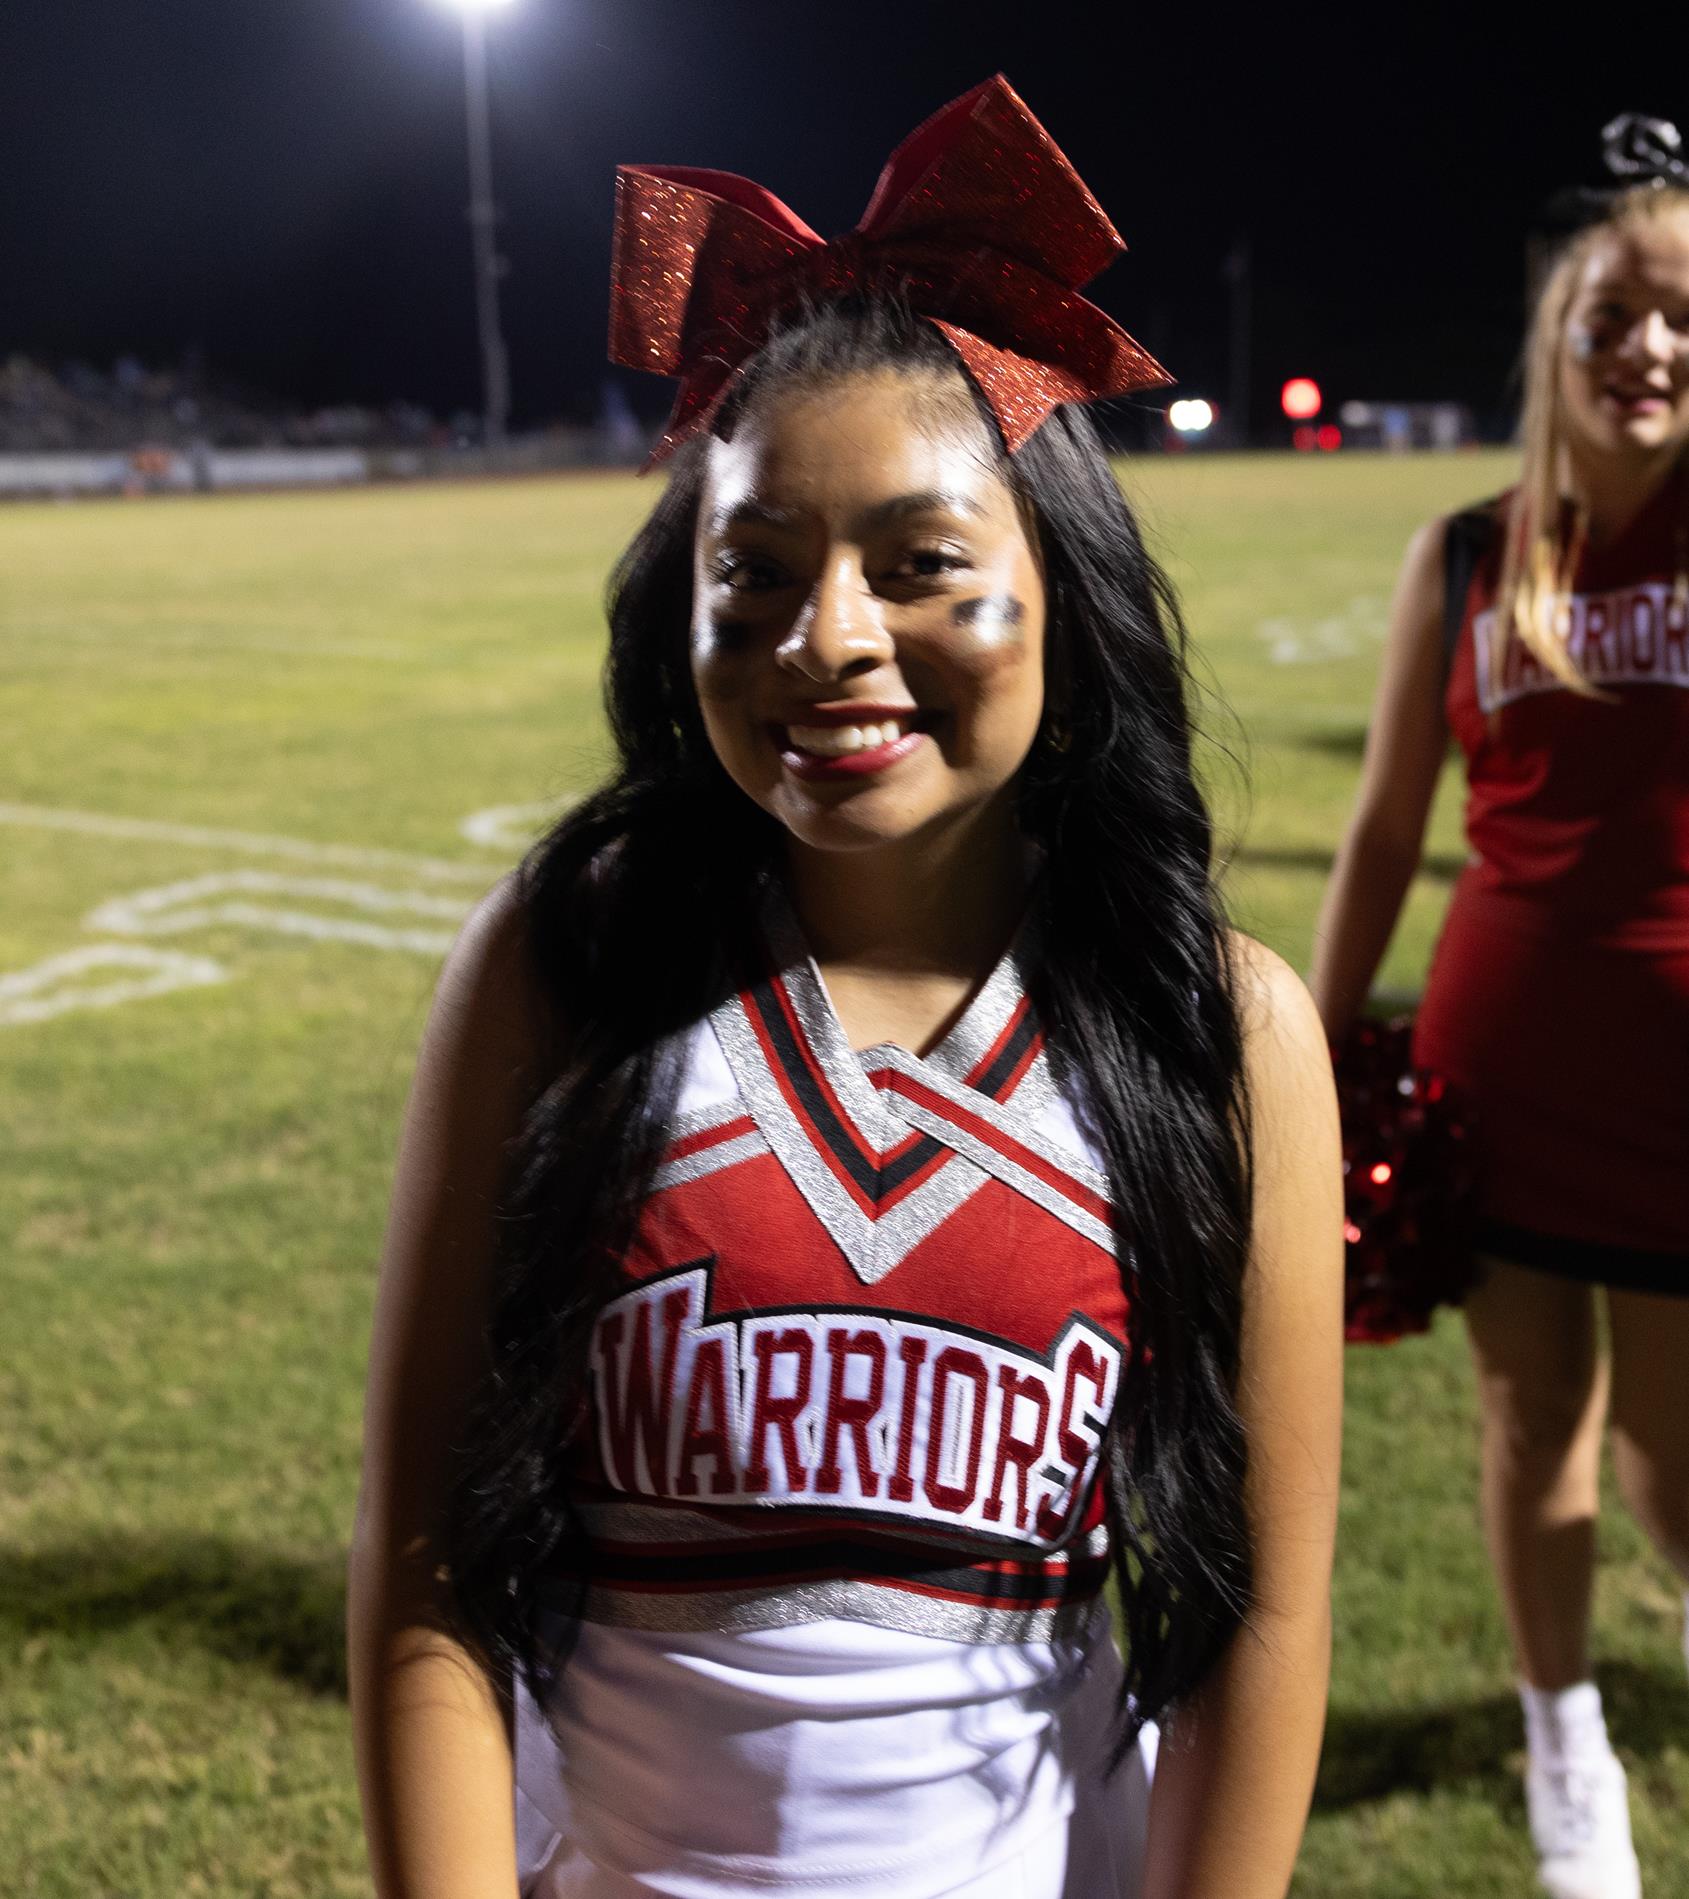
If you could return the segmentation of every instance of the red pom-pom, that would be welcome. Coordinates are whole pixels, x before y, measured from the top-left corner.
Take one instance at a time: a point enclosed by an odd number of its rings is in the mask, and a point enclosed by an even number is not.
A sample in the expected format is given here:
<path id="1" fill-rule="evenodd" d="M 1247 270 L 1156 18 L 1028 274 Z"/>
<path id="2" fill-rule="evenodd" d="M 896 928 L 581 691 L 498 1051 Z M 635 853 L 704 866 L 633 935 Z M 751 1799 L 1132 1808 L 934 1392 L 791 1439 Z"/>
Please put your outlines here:
<path id="1" fill-rule="evenodd" d="M 1438 1305 L 1461 1303 L 1472 1277 L 1471 1214 L 1474 1171 L 1471 1138 L 1458 1092 L 1445 1077 L 1412 1066 L 1412 1020 L 1405 1017 L 1386 1022 L 1365 1018 L 1354 1026 L 1334 1056 L 1342 1130 L 1345 1203 L 1345 1338 L 1351 1342 L 1387 1342 L 1427 1330 Z"/>

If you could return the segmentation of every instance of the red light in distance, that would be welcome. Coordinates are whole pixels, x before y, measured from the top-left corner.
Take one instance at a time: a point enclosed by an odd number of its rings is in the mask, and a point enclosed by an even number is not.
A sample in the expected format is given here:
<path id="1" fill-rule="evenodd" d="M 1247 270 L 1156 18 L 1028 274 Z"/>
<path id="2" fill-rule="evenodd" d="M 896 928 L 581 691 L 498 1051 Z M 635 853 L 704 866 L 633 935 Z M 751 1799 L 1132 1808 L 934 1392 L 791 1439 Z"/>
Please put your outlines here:
<path id="1" fill-rule="evenodd" d="M 1310 424 L 1303 423 L 1297 426 L 1293 431 L 1292 440 L 1294 449 L 1300 452 L 1312 451 L 1317 446 L 1317 430 Z"/>
<path id="2" fill-rule="evenodd" d="M 1318 414 L 1322 406 L 1322 395 L 1318 386 L 1311 378 L 1297 377 L 1285 382 L 1281 392 L 1281 407 L 1288 418 L 1298 421 L 1310 420 Z"/>
<path id="3" fill-rule="evenodd" d="M 1316 433 L 1317 448 L 1323 451 L 1335 451 L 1341 447 L 1342 439 L 1342 430 L 1335 424 L 1324 424 L 1319 427 Z"/>

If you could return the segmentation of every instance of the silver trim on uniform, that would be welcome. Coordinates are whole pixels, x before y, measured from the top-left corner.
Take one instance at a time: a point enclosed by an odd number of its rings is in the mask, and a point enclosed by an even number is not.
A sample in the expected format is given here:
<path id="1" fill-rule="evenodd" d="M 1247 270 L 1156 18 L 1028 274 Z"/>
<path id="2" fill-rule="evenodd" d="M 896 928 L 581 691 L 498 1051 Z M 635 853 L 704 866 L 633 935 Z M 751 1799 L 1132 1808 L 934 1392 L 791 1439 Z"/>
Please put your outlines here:
<path id="1" fill-rule="evenodd" d="M 853 1051 L 784 891 L 773 885 L 766 900 L 763 928 L 800 1030 L 865 1148 L 882 1158 L 915 1131 L 935 1136 L 948 1151 L 932 1176 L 877 1217 L 864 1212 L 786 1100 L 740 997 L 729 998 L 709 1018 L 744 1101 L 773 1153 L 864 1285 L 876 1285 L 994 1175 L 1093 1239 L 1102 1227 L 1040 1181 L 949 1126 L 906 1113 L 907 1104 L 874 1088 L 867 1071 L 890 1066 L 924 1078 L 936 1092 L 986 1116 L 1012 1138 L 1097 1191 L 1107 1191 L 1094 1171 L 1037 1135 L 1031 1121 L 1055 1091 L 1047 1057 L 1040 1051 L 1005 1106 L 967 1084 L 967 1076 L 1002 1035 L 1024 995 L 1021 959 L 1035 932 L 1030 916 L 951 1031 L 923 1058 L 891 1042 L 860 1053 Z"/>
<path id="2" fill-rule="evenodd" d="M 889 1060 L 883 1064 L 915 1079 L 965 1114 L 986 1121 L 1007 1138 L 1024 1147 L 1092 1193 L 1106 1198 L 1109 1186 L 1106 1174 L 1068 1147 L 1053 1140 L 1033 1125 L 1013 1106 L 1007 1107 L 964 1085 L 933 1074 L 925 1063 L 894 1046 Z M 901 1095 L 895 1097 L 895 1111 L 904 1116 L 915 1106 Z"/>
<path id="3" fill-rule="evenodd" d="M 1117 1248 L 1111 1226 L 1077 1205 L 1071 1198 L 981 1140 L 946 1119 L 913 1102 L 906 1105 L 911 1123 L 944 1138 L 945 1142 L 977 1162 L 1002 1183 L 1038 1205 L 1070 1228 L 1113 1256 Z"/>
<path id="4" fill-rule="evenodd" d="M 654 1193 L 678 1185 L 702 1179 L 714 1173 L 769 1152 L 769 1144 L 760 1129 L 754 1129 L 734 1138 L 660 1165 L 652 1176 L 650 1191 Z"/>
<path id="5" fill-rule="evenodd" d="M 773 1153 L 863 1284 L 876 1285 L 985 1183 L 988 1174 L 944 1142 L 949 1151 L 934 1175 L 877 1220 L 863 1211 L 816 1148 L 814 1138 L 791 1109 L 767 1065 L 761 1045 L 739 999 L 734 997 L 712 1013 L 711 1021 L 743 1097 Z M 911 1132 L 901 1113 L 888 1110 L 875 1116 L 885 1129 L 871 1143 L 882 1154 Z M 856 1081 L 878 1104 L 884 1099 L 857 1069 Z"/>
<path id="6" fill-rule="evenodd" d="M 765 900 L 763 923 L 765 936 L 810 1044 L 854 1118 L 860 1106 L 871 1118 L 860 1124 L 866 1132 L 877 1109 L 857 1085 L 857 1076 L 889 1048 L 902 1048 L 896 1043 L 879 1044 L 858 1053 L 851 1048 L 821 974 L 784 890 L 773 884 Z M 1035 913 L 1029 910 L 1010 943 L 950 1029 L 926 1055 L 915 1057 L 962 1083 L 1003 1035 L 1026 990 L 1022 972 L 1036 951 L 1038 928 Z"/>
<path id="7" fill-rule="evenodd" d="M 860 1578 L 837 1578 L 786 1587 L 761 1587 L 734 1591 L 644 1593 L 589 1587 L 581 1612 L 584 1621 L 656 1632 L 740 1632 L 835 1620 L 855 1621 L 945 1640 L 983 1645 L 1010 1642 L 1058 1642 L 1074 1639 L 1090 1629 L 1099 1612 L 1100 1592 L 1049 1609 L 995 1608 L 943 1600 Z"/>
<path id="8" fill-rule="evenodd" d="M 666 1142 L 671 1145 L 739 1119 L 747 1118 L 749 1112 L 743 1101 L 734 1093 L 699 1108 L 676 1114 L 669 1122 L 665 1136 Z"/>
<path id="9" fill-rule="evenodd" d="M 909 1076 L 971 1116 L 984 1120 L 1009 1140 L 1020 1145 L 1097 1197 L 1107 1200 L 1110 1187 L 1106 1175 L 1029 1124 L 1015 1109 L 1007 1109 L 979 1092 L 932 1073 L 926 1065 L 894 1046 L 885 1065 Z M 1082 1208 L 1064 1194 L 939 1113 L 899 1096 L 896 1110 L 913 1126 L 924 1130 L 970 1158 L 987 1171 L 1113 1254 L 1116 1247 L 1111 1226 Z"/>
<path id="10" fill-rule="evenodd" d="M 1036 936 L 1035 920 L 1029 915 L 987 978 L 951 1029 L 924 1059 L 929 1066 L 963 1083 L 1004 1033 L 1026 990 L 1022 974 Z"/>

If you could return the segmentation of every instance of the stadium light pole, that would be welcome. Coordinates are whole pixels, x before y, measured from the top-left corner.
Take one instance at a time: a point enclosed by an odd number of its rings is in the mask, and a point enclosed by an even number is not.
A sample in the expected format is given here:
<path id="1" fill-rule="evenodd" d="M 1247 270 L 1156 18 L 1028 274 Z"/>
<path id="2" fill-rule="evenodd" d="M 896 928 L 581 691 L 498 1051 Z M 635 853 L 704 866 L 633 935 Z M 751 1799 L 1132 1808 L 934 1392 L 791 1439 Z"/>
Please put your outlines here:
<path id="1" fill-rule="evenodd" d="M 500 327 L 499 280 L 504 265 L 497 248 L 497 212 L 492 189 L 491 120 L 487 73 L 486 16 L 509 4 L 511 0 L 445 0 L 460 16 L 463 34 L 468 153 L 471 192 L 468 216 L 471 228 L 478 332 L 482 360 L 485 446 L 497 450 L 506 441 L 510 404 L 509 361 Z"/>
<path id="2" fill-rule="evenodd" d="M 1248 447 L 1250 421 L 1252 249 L 1249 240 L 1240 237 L 1228 252 L 1223 271 L 1230 287 L 1230 370 L 1229 389 L 1232 443 L 1238 447 Z"/>

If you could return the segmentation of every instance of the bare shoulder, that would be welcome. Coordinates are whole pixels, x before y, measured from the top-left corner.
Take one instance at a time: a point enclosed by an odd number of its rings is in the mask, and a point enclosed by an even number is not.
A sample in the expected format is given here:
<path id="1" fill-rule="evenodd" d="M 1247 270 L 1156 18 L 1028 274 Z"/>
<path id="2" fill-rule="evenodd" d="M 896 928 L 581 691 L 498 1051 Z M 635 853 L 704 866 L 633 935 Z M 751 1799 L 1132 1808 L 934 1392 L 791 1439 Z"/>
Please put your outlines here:
<path id="1" fill-rule="evenodd" d="M 1440 628 L 1443 608 L 1444 574 L 1451 516 L 1440 514 L 1421 524 L 1408 540 L 1399 569 L 1394 600 L 1395 619 L 1412 623 L 1433 623 Z"/>
<path id="2" fill-rule="evenodd" d="M 501 973 L 514 976 L 525 959 L 528 927 L 527 914 L 521 897 L 518 873 L 514 870 L 499 879 L 474 906 L 462 924 L 442 971 L 442 983 L 472 989 Z"/>
<path id="3" fill-rule="evenodd" d="M 1316 1330 L 1332 1325 L 1342 1279 L 1342 1179 L 1341 1140 L 1333 1068 L 1323 1026 L 1304 983 L 1282 958 L 1252 938 L 1233 932 L 1231 943 L 1238 1011 L 1243 1032 L 1253 1186 L 1252 1280 L 1258 1301 L 1288 1300 L 1288 1310 L 1316 1319 Z"/>
<path id="4" fill-rule="evenodd" d="M 549 1039 L 550 1013 L 540 988 L 531 947 L 529 914 L 515 872 L 510 872 L 488 891 L 466 918 L 441 970 L 425 1042 L 425 1056 L 445 1057 L 453 1068 L 514 1076 L 531 1068 Z"/>
<path id="5" fill-rule="evenodd" d="M 402 1131 L 382 1266 L 381 1325 L 390 1329 L 419 1301 L 439 1300 L 448 1285 L 463 1299 L 483 1283 L 492 1252 L 492 1220 L 507 1162 L 508 1145 L 542 1082 L 536 990 L 524 906 L 515 878 L 509 876 L 485 896 L 466 919 L 441 971 L 418 1056 Z"/>
<path id="6" fill-rule="evenodd" d="M 1420 525 L 1409 538 L 1404 555 L 1404 568 L 1432 571 L 1440 569 L 1447 542 L 1452 514 L 1444 513 L 1432 517 Z"/>
<path id="7" fill-rule="evenodd" d="M 1230 936 L 1236 1003 L 1243 1036 L 1245 1072 L 1256 1161 L 1271 1170 L 1281 1165 L 1297 1169 L 1337 1165 L 1338 1142 L 1335 1088 L 1330 1051 L 1321 1019 L 1304 982 L 1282 957 L 1256 940 L 1236 931 Z"/>
<path id="8" fill-rule="evenodd" d="M 403 1547 L 398 1524 L 434 1533 L 451 1442 L 482 1367 L 484 1331 L 494 1280 L 498 1210 L 511 1141 L 533 1090 L 535 1052 L 526 917 L 514 876 L 492 889 L 467 918 L 441 970 L 407 1105 L 383 1246 L 371 1348 L 360 1537 L 374 1532 Z"/>
<path id="9" fill-rule="evenodd" d="M 1241 931 L 1232 930 L 1228 937 L 1235 987 L 1235 996 L 1252 1080 L 1263 1064 L 1312 1062 L 1321 1069 L 1329 1070 L 1329 1052 L 1324 1030 L 1309 991 L 1299 975 L 1275 951 Z"/>

